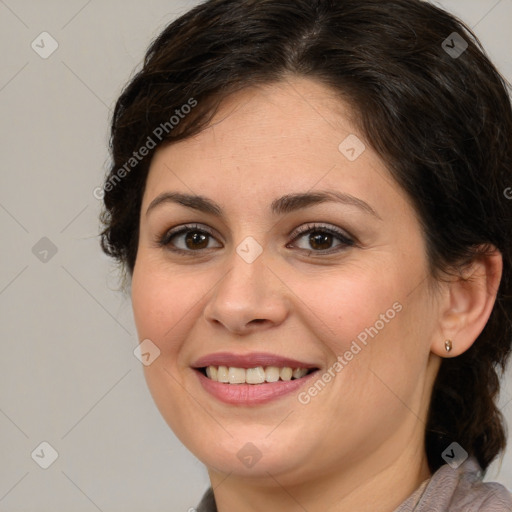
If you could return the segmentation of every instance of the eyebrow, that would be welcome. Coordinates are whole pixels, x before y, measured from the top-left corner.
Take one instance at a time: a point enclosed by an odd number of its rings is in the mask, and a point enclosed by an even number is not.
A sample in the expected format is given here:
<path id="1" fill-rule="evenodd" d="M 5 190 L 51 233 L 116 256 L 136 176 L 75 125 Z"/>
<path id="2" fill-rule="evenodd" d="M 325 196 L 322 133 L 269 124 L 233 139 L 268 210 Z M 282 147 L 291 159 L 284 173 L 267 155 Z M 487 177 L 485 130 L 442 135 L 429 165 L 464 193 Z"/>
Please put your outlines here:
<path id="1" fill-rule="evenodd" d="M 352 195 L 330 190 L 324 190 L 322 191 L 288 194 L 274 200 L 271 205 L 271 212 L 275 215 L 282 215 L 325 202 L 334 202 L 357 207 L 362 211 L 375 217 L 382 220 L 376 211 L 366 202 Z M 197 195 L 187 194 L 176 192 L 166 192 L 159 195 L 151 202 L 146 211 L 147 216 L 153 209 L 162 204 L 169 203 L 179 204 L 189 208 L 193 209 L 222 218 L 224 217 L 223 209 L 216 203 L 207 197 Z"/>

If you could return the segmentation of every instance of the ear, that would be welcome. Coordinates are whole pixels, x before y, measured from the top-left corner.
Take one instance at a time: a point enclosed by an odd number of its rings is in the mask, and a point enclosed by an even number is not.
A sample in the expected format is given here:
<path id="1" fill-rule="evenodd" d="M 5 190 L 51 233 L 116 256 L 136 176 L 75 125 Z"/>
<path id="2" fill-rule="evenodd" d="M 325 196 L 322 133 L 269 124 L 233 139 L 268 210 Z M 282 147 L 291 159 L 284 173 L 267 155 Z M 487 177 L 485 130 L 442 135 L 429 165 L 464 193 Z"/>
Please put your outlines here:
<path id="1" fill-rule="evenodd" d="M 444 283 L 444 291 L 441 295 L 440 312 L 440 331 L 431 347 L 431 351 L 441 357 L 455 357 L 463 353 L 470 348 L 485 327 L 494 306 L 502 274 L 503 265 L 501 252 L 491 245 L 486 253 L 478 256 L 463 270 L 459 276 L 450 278 L 448 282 Z M 450 340 L 453 348 L 448 352 L 445 347 L 445 340 Z"/>

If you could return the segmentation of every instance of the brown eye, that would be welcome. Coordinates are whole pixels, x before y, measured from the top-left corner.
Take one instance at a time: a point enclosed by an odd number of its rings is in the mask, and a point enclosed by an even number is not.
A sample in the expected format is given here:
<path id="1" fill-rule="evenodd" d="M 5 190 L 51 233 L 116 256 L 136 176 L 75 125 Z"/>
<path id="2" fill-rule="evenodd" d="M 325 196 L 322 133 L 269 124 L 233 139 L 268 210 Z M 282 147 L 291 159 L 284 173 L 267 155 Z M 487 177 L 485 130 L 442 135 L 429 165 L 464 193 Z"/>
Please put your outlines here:
<path id="1" fill-rule="evenodd" d="M 315 232 L 311 232 L 309 236 L 309 242 L 311 246 L 315 249 L 322 250 L 326 250 L 332 247 L 333 239 L 333 235 L 329 233 L 320 232 L 319 230 Z"/>
<path id="2" fill-rule="evenodd" d="M 203 249 L 207 247 L 208 243 L 208 239 L 209 235 L 200 232 L 188 231 L 185 237 L 185 245 L 190 249 Z"/>
<path id="3" fill-rule="evenodd" d="M 333 227 L 329 227 L 320 225 L 308 225 L 303 229 L 299 230 L 296 234 L 293 240 L 294 244 L 297 240 L 306 239 L 306 247 L 298 247 L 301 249 L 320 254 L 328 252 L 337 252 L 347 248 L 356 244 L 347 234 Z M 333 245 L 337 240 L 339 244 Z"/>
<path id="4" fill-rule="evenodd" d="M 158 241 L 159 245 L 173 251 L 180 252 L 194 252 L 211 248 L 209 245 L 210 241 L 215 239 L 210 232 L 195 226 L 184 226 L 179 229 L 175 229 L 167 232 Z M 221 245 L 217 245 L 216 247 L 221 247 Z"/>
<path id="5" fill-rule="evenodd" d="M 341 251 L 351 246 L 355 245 L 355 241 L 343 232 L 336 228 L 319 225 L 309 225 L 298 231 L 293 239 L 292 246 L 298 246 L 301 250 L 306 250 L 310 253 L 327 254 Z M 222 247 L 222 244 L 211 246 L 209 242 L 217 240 L 212 233 L 205 229 L 197 226 L 182 226 L 167 232 L 161 237 L 157 241 L 159 245 L 177 253 L 188 254 L 205 250 Z M 302 247 L 295 242 L 301 239 L 306 240 L 306 247 Z"/>

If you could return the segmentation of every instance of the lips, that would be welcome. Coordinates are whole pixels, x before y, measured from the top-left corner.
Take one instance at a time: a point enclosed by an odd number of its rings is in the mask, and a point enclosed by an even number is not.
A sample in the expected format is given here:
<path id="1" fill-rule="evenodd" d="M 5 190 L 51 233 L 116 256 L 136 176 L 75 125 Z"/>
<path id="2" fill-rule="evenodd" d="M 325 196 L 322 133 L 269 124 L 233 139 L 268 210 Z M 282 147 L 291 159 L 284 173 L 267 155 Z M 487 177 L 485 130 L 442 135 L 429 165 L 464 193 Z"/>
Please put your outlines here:
<path id="1" fill-rule="evenodd" d="M 310 362 L 302 361 L 268 353 L 235 354 L 226 352 L 221 352 L 204 356 L 196 360 L 192 365 L 201 386 L 209 395 L 224 403 L 236 406 L 256 406 L 265 404 L 292 394 L 311 381 L 320 365 Z M 261 372 L 265 369 L 266 382 L 262 382 L 261 375 L 257 378 L 238 375 L 247 372 Z M 297 374 L 293 381 L 289 374 L 292 368 Z M 226 371 L 230 376 L 220 378 L 220 373 L 226 374 Z M 219 379 L 211 373 L 219 373 Z M 270 379 L 267 373 L 271 373 L 274 377 Z M 278 374 L 285 380 L 279 380 Z M 254 383 L 246 383 L 246 379 Z"/>
<path id="2" fill-rule="evenodd" d="M 281 368 L 286 367 L 296 368 L 317 369 L 319 365 L 311 362 L 301 361 L 273 354 L 267 353 L 257 352 L 245 354 L 237 354 L 225 352 L 219 352 L 201 357 L 190 366 L 196 369 L 201 369 L 210 366 L 222 366 L 242 368 L 252 368 L 260 366 L 264 367 L 273 366 Z"/>

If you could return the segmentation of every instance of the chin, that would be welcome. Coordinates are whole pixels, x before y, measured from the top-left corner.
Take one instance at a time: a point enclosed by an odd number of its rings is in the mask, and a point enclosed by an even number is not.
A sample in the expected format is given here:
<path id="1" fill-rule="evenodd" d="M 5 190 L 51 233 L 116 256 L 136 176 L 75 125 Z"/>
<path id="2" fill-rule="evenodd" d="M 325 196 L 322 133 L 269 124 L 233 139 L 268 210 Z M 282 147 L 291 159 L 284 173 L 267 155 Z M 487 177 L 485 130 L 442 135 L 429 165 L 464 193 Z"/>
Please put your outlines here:
<path id="1" fill-rule="evenodd" d="M 241 477 L 268 478 L 269 473 L 273 476 L 292 472 L 303 466 L 297 454 L 297 443 L 291 443 L 296 447 L 292 449 L 278 436 L 271 440 L 265 438 L 268 434 L 268 429 L 263 433 L 256 435 L 251 435 L 254 431 L 254 426 L 248 427 L 247 435 L 240 433 L 231 437 L 226 432 L 221 440 L 218 436 L 207 439 L 211 433 L 204 432 L 204 438 L 199 430 L 194 431 L 199 436 L 193 440 L 188 437 L 182 440 L 183 444 L 204 464 L 209 468 L 227 474 L 237 475 Z"/>

